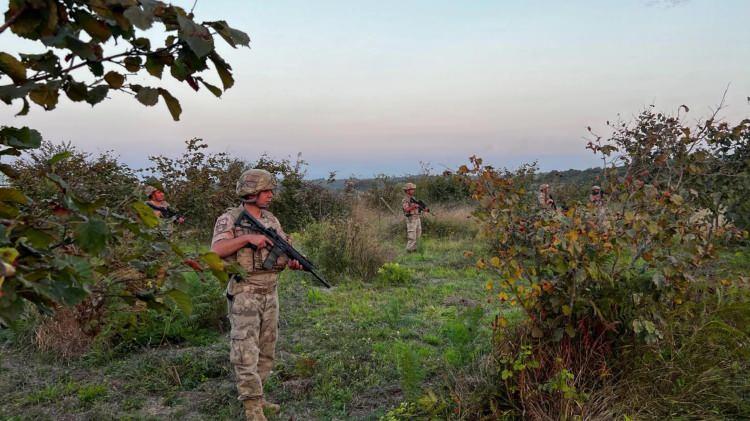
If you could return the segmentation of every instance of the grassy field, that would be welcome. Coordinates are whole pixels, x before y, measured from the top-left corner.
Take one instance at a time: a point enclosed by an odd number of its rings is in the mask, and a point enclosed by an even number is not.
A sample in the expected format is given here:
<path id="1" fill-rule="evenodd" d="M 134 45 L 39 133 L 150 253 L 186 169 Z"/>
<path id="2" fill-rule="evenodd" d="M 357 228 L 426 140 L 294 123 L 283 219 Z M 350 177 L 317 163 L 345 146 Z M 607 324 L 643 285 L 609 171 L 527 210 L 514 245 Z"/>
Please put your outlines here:
<path id="1" fill-rule="evenodd" d="M 331 274 L 337 285 L 329 291 L 319 287 L 311 277 L 303 273 L 284 271 L 280 286 L 281 317 L 276 366 L 265 387 L 270 400 L 281 403 L 283 412 L 269 419 L 377 420 L 404 402 L 417 402 L 429 396 L 441 403 L 451 399 L 449 387 L 471 375 L 472 361 L 490 351 L 490 324 L 500 310 L 511 323 L 522 318 L 521 312 L 487 303 L 489 274 L 475 269 L 475 257 L 484 254 L 483 241 L 474 239 L 477 230 L 467 230 L 466 211 L 442 212 L 440 218 L 425 221 L 426 235 L 418 253 L 404 254 L 401 219 L 392 215 L 369 216 L 393 257 L 387 271 L 365 282 Z M 228 330 L 222 285 L 213 278 L 202 281 L 193 275 L 190 279 L 193 311 L 189 317 L 176 309 L 165 314 L 149 311 L 113 313 L 100 342 L 95 342 L 83 355 L 67 360 L 56 353 L 39 351 L 33 344 L 39 343 L 34 319 L 17 331 L 0 330 L 0 420 L 56 420 L 243 419 L 228 358 Z M 737 248 L 723 251 L 717 260 L 700 275 L 710 279 L 736 278 L 750 274 L 750 248 Z M 702 373 L 694 384 L 707 384 Z M 744 386 L 727 390 L 748 390 Z"/>
<path id="2" fill-rule="evenodd" d="M 497 310 L 484 307 L 486 274 L 475 270 L 473 260 L 465 258 L 464 251 L 477 251 L 477 245 L 468 239 L 426 239 L 418 253 L 397 255 L 395 271 L 399 276 L 384 276 L 366 283 L 358 281 L 343 282 L 330 291 L 319 288 L 306 274 L 284 272 L 280 290 L 281 309 L 280 332 L 275 369 L 265 388 L 271 399 L 282 404 L 282 413 L 275 419 L 376 419 L 407 398 L 415 398 L 450 381 L 453 369 L 470 361 L 489 346 L 489 321 Z M 44 355 L 11 344 L 25 341 L 3 331 L 0 353 L 0 393 L 3 397 L 0 419 L 241 419 L 241 405 L 237 402 L 228 355 L 227 333 L 219 326 L 195 326 L 174 315 L 152 329 L 165 329 L 130 341 L 143 345 L 104 350 L 96 348 L 81 358 L 63 362 L 54 355 Z M 203 301 L 220 300 L 220 287 L 214 287 L 213 297 Z M 199 298 L 195 312 L 204 311 Z M 393 244 L 394 249 L 401 250 L 402 244 Z"/>

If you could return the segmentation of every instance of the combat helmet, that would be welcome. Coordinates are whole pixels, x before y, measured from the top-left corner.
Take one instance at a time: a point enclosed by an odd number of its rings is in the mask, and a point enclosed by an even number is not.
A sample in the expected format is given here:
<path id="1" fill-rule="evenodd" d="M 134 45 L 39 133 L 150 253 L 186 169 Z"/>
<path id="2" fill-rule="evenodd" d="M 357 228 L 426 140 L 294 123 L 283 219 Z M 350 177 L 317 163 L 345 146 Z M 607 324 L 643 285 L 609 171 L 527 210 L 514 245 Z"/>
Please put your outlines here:
<path id="1" fill-rule="evenodd" d="M 144 193 L 148 199 L 149 198 L 150 198 L 152 194 L 159 190 L 155 187 L 150 185 L 146 185 L 143 189 Z"/>
<path id="2" fill-rule="evenodd" d="M 416 189 L 416 185 L 413 183 L 409 182 L 405 184 L 403 188 L 404 191 L 412 189 Z"/>
<path id="3" fill-rule="evenodd" d="M 278 186 L 275 177 L 268 171 L 260 169 L 251 169 L 243 172 L 236 184 L 236 194 L 241 198 L 250 195 L 256 195 L 261 192 L 267 190 L 273 190 Z"/>

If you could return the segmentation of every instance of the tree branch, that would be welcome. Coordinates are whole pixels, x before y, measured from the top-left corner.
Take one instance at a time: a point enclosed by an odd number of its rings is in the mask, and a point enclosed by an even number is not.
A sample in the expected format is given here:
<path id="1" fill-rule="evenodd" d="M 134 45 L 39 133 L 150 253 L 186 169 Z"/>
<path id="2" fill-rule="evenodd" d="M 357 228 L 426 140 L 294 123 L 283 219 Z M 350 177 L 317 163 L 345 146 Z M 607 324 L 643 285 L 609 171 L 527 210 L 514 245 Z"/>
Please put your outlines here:
<path id="1" fill-rule="evenodd" d="M 24 5 L 13 15 L 8 18 L 2 26 L 0 26 L 0 34 L 1 34 L 17 20 L 26 10 L 27 6 L 25 5 Z"/>

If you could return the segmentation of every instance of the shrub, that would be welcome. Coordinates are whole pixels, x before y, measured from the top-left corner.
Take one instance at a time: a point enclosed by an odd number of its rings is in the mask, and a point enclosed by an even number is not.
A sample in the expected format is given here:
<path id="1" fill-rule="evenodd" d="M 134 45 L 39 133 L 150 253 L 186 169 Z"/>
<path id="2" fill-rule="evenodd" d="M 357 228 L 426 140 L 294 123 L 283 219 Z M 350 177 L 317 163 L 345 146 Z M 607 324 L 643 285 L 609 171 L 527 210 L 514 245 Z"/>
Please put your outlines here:
<path id="1" fill-rule="evenodd" d="M 610 193 L 608 208 L 574 204 L 562 212 L 539 208 L 533 187 L 535 167 L 528 165 L 515 172 L 497 170 L 474 156 L 471 168 L 461 167 L 480 205 L 476 214 L 493 248 L 492 258 L 478 260 L 477 266 L 492 272 L 497 281 L 487 284 L 499 304 L 519 305 L 528 316 L 521 326 L 513 327 L 500 315 L 495 322 L 495 355 L 498 373 L 496 397 L 482 411 L 489 409 L 494 414 L 509 410 L 532 417 L 610 417 L 606 397 L 595 392 L 611 387 L 610 379 L 628 373 L 627 351 L 630 346 L 655 346 L 665 341 L 673 309 L 716 299 L 713 290 L 702 288 L 696 276 L 715 255 L 715 239 L 694 216 L 700 203 L 688 199 L 691 193 L 687 180 L 703 176 L 701 145 L 705 145 L 704 128 L 713 126 L 710 120 L 693 131 L 684 129 L 677 118 L 647 111 L 640 115 L 634 125 L 618 124 L 609 140 L 596 139 L 587 146 L 604 157 L 607 167 L 602 171 L 603 189 Z"/>
<path id="2" fill-rule="evenodd" d="M 470 207 L 458 207 L 447 208 L 439 207 L 434 209 L 434 213 L 424 215 L 421 217 L 422 231 L 423 235 L 434 238 L 472 238 L 476 236 L 479 231 L 477 225 L 473 222 L 471 214 L 472 210 Z M 387 231 L 389 236 L 393 238 L 405 238 L 406 232 L 404 217 L 399 217 L 389 225 Z"/>
<path id="3" fill-rule="evenodd" d="M 408 268 L 402 266 L 398 263 L 384 263 L 377 271 L 377 279 L 385 284 L 400 285 L 411 283 L 413 279 L 413 272 Z"/>
<path id="4" fill-rule="evenodd" d="M 301 237 L 302 248 L 329 279 L 339 279 L 345 276 L 350 276 L 364 280 L 369 280 L 375 277 L 379 268 L 392 256 L 391 250 L 387 249 L 377 237 L 375 229 L 359 208 L 348 217 L 329 220 L 309 225 Z"/>
<path id="5" fill-rule="evenodd" d="M 37 204 L 31 209 L 40 214 L 48 215 L 51 209 L 44 205 L 57 195 L 58 187 L 52 180 L 47 179 L 46 174 L 53 172 L 68 182 L 68 186 L 77 193 L 81 199 L 92 202 L 99 201 L 108 208 L 123 211 L 127 202 L 127 198 L 133 196 L 139 186 L 135 171 L 119 161 L 111 152 L 103 152 L 96 156 L 81 151 L 70 143 L 55 144 L 45 141 L 39 149 L 29 151 L 27 155 L 12 164 L 17 176 L 11 180 L 11 184 L 18 188 L 23 188 L 26 195 Z"/>

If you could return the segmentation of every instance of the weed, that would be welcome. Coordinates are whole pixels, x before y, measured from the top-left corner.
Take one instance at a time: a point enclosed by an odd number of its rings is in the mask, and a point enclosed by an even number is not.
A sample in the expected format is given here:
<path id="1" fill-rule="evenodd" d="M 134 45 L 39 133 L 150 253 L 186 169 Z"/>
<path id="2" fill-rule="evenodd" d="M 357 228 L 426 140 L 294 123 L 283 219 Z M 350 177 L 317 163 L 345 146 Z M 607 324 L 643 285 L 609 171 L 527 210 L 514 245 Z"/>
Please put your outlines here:
<path id="1" fill-rule="evenodd" d="M 391 328 L 395 328 L 401 321 L 403 308 L 403 304 L 401 300 L 397 298 L 392 298 L 385 304 L 383 313 L 386 321 Z"/>
<path id="2" fill-rule="evenodd" d="M 460 367 L 470 362 L 474 357 L 476 349 L 475 343 L 480 331 L 480 324 L 483 314 L 483 308 L 478 307 L 471 307 L 458 314 L 457 317 L 448 321 L 443 325 L 442 332 L 446 338 L 450 346 L 444 355 L 447 362 L 454 367 Z"/>
<path id="3" fill-rule="evenodd" d="M 409 269 L 397 263 L 385 263 L 377 271 L 378 276 L 377 278 L 381 283 L 393 285 L 402 285 L 411 283 L 414 276 L 413 272 Z"/>
<path id="4" fill-rule="evenodd" d="M 422 366 L 422 360 L 430 353 L 427 349 L 412 343 L 408 343 L 399 341 L 394 344 L 393 349 L 393 355 L 399 375 L 401 387 L 405 396 L 409 399 L 416 399 L 421 391 L 420 384 L 426 374 Z"/>
<path id="5" fill-rule="evenodd" d="M 80 387 L 77 392 L 77 396 L 80 402 L 85 406 L 89 405 L 94 402 L 102 399 L 107 396 L 108 390 L 106 386 L 101 384 L 88 384 Z"/>

